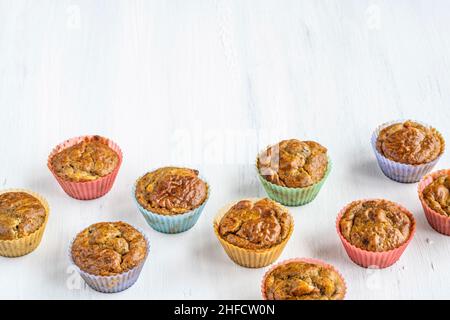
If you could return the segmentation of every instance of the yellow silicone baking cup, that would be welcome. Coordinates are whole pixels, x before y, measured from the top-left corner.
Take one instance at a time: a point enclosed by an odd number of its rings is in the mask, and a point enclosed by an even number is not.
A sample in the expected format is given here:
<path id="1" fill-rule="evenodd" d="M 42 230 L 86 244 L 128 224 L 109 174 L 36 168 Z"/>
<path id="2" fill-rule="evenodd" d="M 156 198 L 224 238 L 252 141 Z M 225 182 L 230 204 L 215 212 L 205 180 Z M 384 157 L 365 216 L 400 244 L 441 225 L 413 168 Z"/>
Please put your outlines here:
<path id="1" fill-rule="evenodd" d="M 10 240 L 0 240 L 0 256 L 9 257 L 18 257 L 23 256 L 35 250 L 39 245 L 43 236 L 48 219 L 49 214 L 50 210 L 48 203 L 43 197 L 38 194 L 28 190 L 22 189 L 9 189 L 1 191 L 0 190 L 0 194 L 11 192 L 22 192 L 27 193 L 38 199 L 44 207 L 46 211 L 46 216 L 44 222 L 39 229 L 32 233 L 28 235 L 18 239 Z"/>
<path id="2" fill-rule="evenodd" d="M 292 224 L 288 235 L 280 244 L 268 249 L 261 249 L 255 250 L 238 247 L 224 240 L 220 235 L 218 230 L 221 219 L 236 202 L 228 205 L 221 209 L 214 219 L 213 225 L 215 233 L 225 251 L 231 260 L 237 264 L 249 268 L 260 268 L 268 266 L 277 260 L 280 256 L 292 234 L 294 229 L 294 221 L 292 216 Z M 253 201 L 259 199 L 247 199 Z"/>

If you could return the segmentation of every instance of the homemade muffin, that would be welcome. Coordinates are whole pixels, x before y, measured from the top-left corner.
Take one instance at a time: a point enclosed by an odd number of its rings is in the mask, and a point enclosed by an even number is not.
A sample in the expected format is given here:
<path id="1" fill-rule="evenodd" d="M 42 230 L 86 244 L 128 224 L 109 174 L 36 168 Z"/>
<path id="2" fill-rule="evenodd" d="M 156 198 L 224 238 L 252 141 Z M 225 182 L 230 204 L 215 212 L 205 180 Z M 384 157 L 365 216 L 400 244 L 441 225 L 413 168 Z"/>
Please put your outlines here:
<path id="1" fill-rule="evenodd" d="M 59 177 L 65 180 L 76 182 L 80 182 L 93 181 L 106 176 L 113 172 L 115 168 L 119 165 L 119 155 L 105 143 L 100 136 L 94 136 L 91 138 L 87 138 L 83 141 L 65 149 L 54 155 L 50 160 L 52 171 Z"/>
<path id="2" fill-rule="evenodd" d="M 444 143 L 441 137 L 435 129 L 424 126 L 416 122 L 409 120 L 403 123 L 393 124 L 381 130 L 376 141 L 376 147 L 379 153 L 385 157 L 396 162 L 405 164 L 416 165 L 428 163 L 434 160 L 442 154 L 444 147 Z"/>
<path id="3" fill-rule="evenodd" d="M 400 209 L 398 205 L 386 200 L 361 200 L 353 203 L 347 208 L 343 214 L 339 223 L 341 233 L 346 240 L 356 247 L 367 251 L 378 252 L 388 251 L 399 247 L 409 239 L 413 225 L 413 223 L 408 215 Z"/>
<path id="4" fill-rule="evenodd" d="M 450 217 L 450 175 L 442 175 L 433 180 L 423 191 L 423 197 L 429 207 L 441 215 Z"/>
<path id="5" fill-rule="evenodd" d="M 22 238 L 31 234 L 38 230 L 45 222 L 47 213 L 43 204 L 35 197 L 25 192 L 8 192 L 0 194 L 0 240 L 14 240 Z"/>
<path id="6" fill-rule="evenodd" d="M 152 212 L 163 215 L 174 215 L 186 213 L 202 205 L 207 198 L 208 194 L 208 187 L 206 183 L 198 177 L 199 172 L 193 169 L 172 167 L 164 167 L 148 173 L 139 179 L 136 184 L 135 197 L 139 204 L 145 209 Z"/>
<path id="7" fill-rule="evenodd" d="M 273 269 L 265 278 L 264 285 L 265 294 L 268 300 L 343 300 L 346 291 L 344 281 L 336 271 L 329 267 L 314 263 L 299 261 L 285 262 Z"/>
<path id="8" fill-rule="evenodd" d="M 270 199 L 265 198 L 260 200 L 244 200 L 240 201 L 234 205 L 224 214 L 219 223 L 218 228 L 218 235 L 227 242 L 238 247 L 248 249 L 266 249 L 271 248 L 280 244 L 289 236 L 293 223 L 291 216 L 286 209 Z"/>
<path id="9" fill-rule="evenodd" d="M 259 155 L 257 163 L 258 170 L 263 178 L 272 183 L 280 186 L 292 188 L 302 188 L 310 186 L 320 181 L 324 176 L 328 167 L 327 149 L 318 143 L 311 141 L 301 141 L 294 139 L 284 140 L 277 144 L 269 147 Z"/>
<path id="10" fill-rule="evenodd" d="M 71 253 L 74 263 L 82 270 L 90 274 L 102 276 L 109 276 L 123 273 L 128 271 L 139 265 L 145 259 L 147 252 L 147 245 L 144 236 L 137 230 L 127 223 L 121 222 L 100 222 L 92 225 L 85 229 L 76 236 L 71 248 Z"/>

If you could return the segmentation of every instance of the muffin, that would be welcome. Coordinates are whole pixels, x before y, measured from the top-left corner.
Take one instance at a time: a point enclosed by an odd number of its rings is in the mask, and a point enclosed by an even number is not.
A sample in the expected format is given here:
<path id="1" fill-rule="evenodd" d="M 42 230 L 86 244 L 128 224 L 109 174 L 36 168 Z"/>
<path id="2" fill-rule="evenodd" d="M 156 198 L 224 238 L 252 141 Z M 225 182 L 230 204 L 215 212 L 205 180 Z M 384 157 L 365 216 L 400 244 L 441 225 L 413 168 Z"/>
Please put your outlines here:
<path id="1" fill-rule="evenodd" d="M 445 174 L 438 177 L 426 187 L 423 191 L 423 196 L 428 206 L 433 210 L 446 217 L 450 217 L 450 175 Z"/>
<path id="2" fill-rule="evenodd" d="M 418 189 L 419 197 L 426 217 L 430 225 L 437 231 L 445 235 L 450 235 L 450 170 L 439 170 L 426 176 L 420 181 Z"/>
<path id="3" fill-rule="evenodd" d="M 430 162 L 434 160 L 441 154 L 443 146 L 440 136 L 433 128 L 429 128 L 416 122 L 408 120 L 402 123 L 394 123 L 382 129 L 378 135 L 377 144 L 377 150 L 387 158 L 396 162 L 414 165 L 422 164 Z"/>
<path id="4" fill-rule="evenodd" d="M 121 291 L 133 285 L 137 278 L 148 254 L 148 242 L 144 235 L 128 223 L 120 222 L 102 222 L 94 224 L 85 229 L 78 234 L 73 241 L 70 250 L 70 256 L 73 262 L 79 269 L 81 275 L 88 285 L 97 291 L 106 292 L 116 292 Z"/>
<path id="5" fill-rule="evenodd" d="M 133 194 L 139 209 L 146 219 L 149 225 L 156 230 L 165 233 L 177 233 L 185 231 L 193 227 L 197 221 L 207 200 L 209 193 L 209 186 L 204 180 L 200 178 L 197 170 L 187 168 L 171 167 L 162 167 L 146 174 L 137 180 L 134 189 Z"/>
<path id="6" fill-rule="evenodd" d="M 73 198 L 84 200 L 93 199 L 103 196 L 111 189 L 116 177 L 122 161 L 122 154 L 120 148 L 113 142 L 105 138 L 98 136 L 85 136 L 71 139 L 57 146 L 50 155 L 48 161 L 48 167 L 66 193 Z"/>
<path id="7" fill-rule="evenodd" d="M 404 182 L 418 182 L 422 176 L 431 170 L 445 150 L 445 143 L 441 135 L 433 128 L 414 121 L 408 120 L 409 121 L 388 123 L 383 125 L 377 129 L 372 138 L 372 144 L 380 166 L 384 174 L 395 181 Z"/>
<path id="8" fill-rule="evenodd" d="M 333 267 L 318 260 L 310 259 L 292 259 L 281 263 L 275 266 L 268 271 L 264 277 L 262 284 L 262 295 L 265 300 L 343 300 L 346 292 L 346 286 L 342 277 Z"/>
<path id="9" fill-rule="evenodd" d="M 291 235 L 293 231 L 294 225 L 293 219 L 288 210 L 270 199 L 265 198 L 263 199 L 257 199 L 243 200 L 222 209 L 216 217 L 214 223 L 214 229 L 217 236 L 225 251 L 234 262 L 245 267 L 258 268 L 266 266 L 275 261 L 280 255 Z"/>
<path id="10" fill-rule="evenodd" d="M 295 139 L 284 140 L 277 144 L 269 147 L 259 154 L 256 165 L 260 179 L 264 187 L 270 198 L 285 205 L 296 206 L 305 204 L 312 201 L 316 197 L 330 170 L 331 166 L 331 162 L 327 155 L 327 149 L 318 143 L 313 141 L 302 141 Z"/>
<path id="11" fill-rule="evenodd" d="M 119 161 L 119 155 L 112 149 L 98 136 L 95 136 L 90 139 L 85 139 L 78 143 L 72 146 L 62 150 L 56 154 L 51 159 L 51 165 L 56 175 L 62 179 L 74 182 L 81 182 L 92 181 L 108 175 L 113 172 L 118 165 Z"/>
<path id="12" fill-rule="evenodd" d="M 17 189 L 13 189 L 4 191 L 0 193 L 0 256 L 15 257 L 24 255 L 33 251 L 39 244 L 43 235 L 48 217 L 49 209 L 47 202 L 43 198 L 36 194 L 25 190 Z"/>
<path id="13" fill-rule="evenodd" d="M 338 233 L 351 259 L 358 264 L 366 267 L 371 266 L 386 267 L 396 262 L 412 238 L 415 231 L 415 221 L 413 216 L 409 211 L 397 204 L 387 200 L 379 199 L 363 200 L 354 201 L 343 209 L 339 215 L 337 221 Z"/>

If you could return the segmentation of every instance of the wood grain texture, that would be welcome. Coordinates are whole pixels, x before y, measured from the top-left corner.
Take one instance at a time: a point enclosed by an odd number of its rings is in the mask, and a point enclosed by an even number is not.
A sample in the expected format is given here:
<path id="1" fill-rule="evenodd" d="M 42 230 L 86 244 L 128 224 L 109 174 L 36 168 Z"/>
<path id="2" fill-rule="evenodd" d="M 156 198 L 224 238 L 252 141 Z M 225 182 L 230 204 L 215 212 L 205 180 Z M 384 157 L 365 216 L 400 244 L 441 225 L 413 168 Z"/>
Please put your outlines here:
<path id="1" fill-rule="evenodd" d="M 230 201 L 246 197 L 265 196 L 256 177 L 253 163 L 258 150 L 283 138 L 314 139 L 328 147 L 335 167 L 315 202 L 292 210 L 297 228 L 281 258 L 310 257 L 322 259 L 336 266 L 347 279 L 349 299 L 450 299 L 450 238 L 434 232 L 425 220 L 416 192 L 417 184 L 398 184 L 384 177 L 378 168 L 369 143 L 371 132 L 379 123 L 400 118 L 413 118 L 432 124 L 450 141 L 450 78 L 449 2 L 419 0 L 273 1 L 204 0 L 182 1 L 91 1 L 46 1 L 0 0 L 0 188 L 28 188 L 45 195 L 52 209 L 46 233 L 40 247 L 30 255 L 15 259 L 1 258 L 0 298 L 193 299 L 260 299 L 259 284 L 265 270 L 250 270 L 234 265 L 223 252 L 213 232 L 212 220 L 217 210 Z M 144 229 L 151 242 L 151 253 L 139 280 L 132 288 L 120 294 L 102 295 L 80 285 L 67 256 L 69 242 L 76 233 L 92 222 L 123 220 Z M 383 197 L 403 204 L 413 212 L 417 220 L 417 234 L 401 260 L 391 268 L 382 271 L 361 269 L 348 259 L 335 232 L 334 220 L 340 208 L 352 200 L 368 197 Z M 197 167 L 212 186 L 212 195 L 195 229 L 180 235 L 163 235 L 150 229 L 138 212 L 131 197 L 131 187 L 136 177 L 153 168 L 170 164 Z M 77 201 L 66 196 L 46 168 L 47 155 L 55 145 L 69 137 L 93 133 L 107 136 L 117 142 L 124 151 L 124 162 L 114 188 L 106 197 L 91 201 Z M 450 168 L 450 157 L 447 151 L 436 168 Z"/>

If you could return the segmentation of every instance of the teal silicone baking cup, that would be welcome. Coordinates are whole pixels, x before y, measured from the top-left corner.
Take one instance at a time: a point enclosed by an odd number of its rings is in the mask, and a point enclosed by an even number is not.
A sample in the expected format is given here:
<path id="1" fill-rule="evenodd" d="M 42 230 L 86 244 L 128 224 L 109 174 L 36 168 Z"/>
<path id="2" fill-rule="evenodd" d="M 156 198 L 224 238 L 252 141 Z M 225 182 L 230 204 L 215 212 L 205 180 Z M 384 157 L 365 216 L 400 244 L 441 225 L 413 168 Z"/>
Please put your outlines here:
<path id="1" fill-rule="evenodd" d="M 132 196 L 139 210 L 144 217 L 149 226 L 155 230 L 162 233 L 168 234 L 172 234 L 181 233 L 186 231 L 192 228 L 197 222 L 209 198 L 210 192 L 210 187 L 207 182 L 207 196 L 202 205 L 192 210 L 182 214 L 172 215 L 164 215 L 152 212 L 146 209 L 140 205 L 135 196 L 136 182 L 132 189 Z M 205 181 L 204 179 L 201 180 Z"/>
<path id="2" fill-rule="evenodd" d="M 314 200 L 321 189 L 331 170 L 332 166 L 332 161 L 328 156 L 328 164 L 327 169 L 323 178 L 319 182 L 308 187 L 302 188 L 292 188 L 280 186 L 272 183 L 266 180 L 260 173 L 257 167 L 256 167 L 258 174 L 260 180 L 266 192 L 271 199 L 276 201 L 284 205 L 289 206 L 300 206 L 309 203 Z"/>

